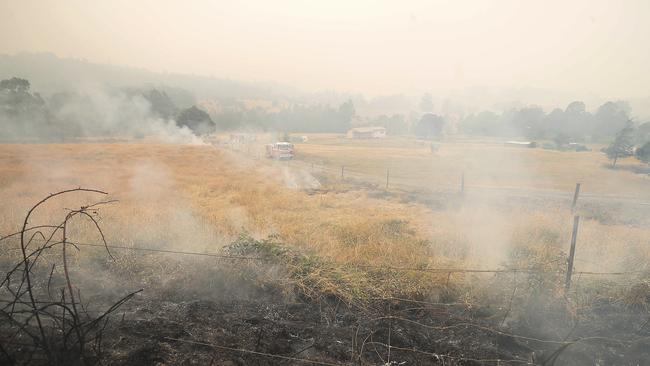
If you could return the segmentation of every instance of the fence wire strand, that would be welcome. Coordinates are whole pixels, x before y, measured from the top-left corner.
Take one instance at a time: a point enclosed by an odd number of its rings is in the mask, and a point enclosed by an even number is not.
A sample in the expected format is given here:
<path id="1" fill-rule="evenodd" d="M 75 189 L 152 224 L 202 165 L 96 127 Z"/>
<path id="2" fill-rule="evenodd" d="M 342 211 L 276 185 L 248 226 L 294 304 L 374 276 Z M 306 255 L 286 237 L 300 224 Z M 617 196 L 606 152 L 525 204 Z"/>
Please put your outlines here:
<path id="1" fill-rule="evenodd" d="M 341 265 L 350 267 L 381 270 L 391 270 L 396 271 L 438 273 L 442 274 L 463 273 L 492 273 L 496 274 L 507 273 L 521 273 L 538 274 L 545 273 L 544 271 L 530 268 L 514 268 L 492 269 L 470 268 L 461 268 L 457 267 L 443 268 L 401 267 L 394 266 L 359 264 L 352 263 L 342 263 Z M 156 253 L 195 256 L 202 256 L 223 259 L 261 261 L 265 261 L 269 258 L 231 255 L 216 253 L 198 252 L 174 250 L 158 248 L 149 248 L 134 246 L 129 246 L 106 244 L 99 244 L 68 241 L 68 244 L 79 246 L 95 247 Z M 648 270 L 636 270 L 634 271 L 602 272 L 592 271 L 574 271 L 573 275 L 613 276 L 635 275 L 648 273 Z"/>

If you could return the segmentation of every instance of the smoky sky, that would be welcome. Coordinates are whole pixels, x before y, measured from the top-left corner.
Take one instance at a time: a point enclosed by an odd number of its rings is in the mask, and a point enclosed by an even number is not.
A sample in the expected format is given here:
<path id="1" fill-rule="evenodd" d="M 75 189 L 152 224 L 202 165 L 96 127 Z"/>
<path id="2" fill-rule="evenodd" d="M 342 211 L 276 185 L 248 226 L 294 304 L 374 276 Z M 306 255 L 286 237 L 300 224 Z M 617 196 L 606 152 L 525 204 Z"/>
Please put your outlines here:
<path id="1" fill-rule="evenodd" d="M 0 5 L 0 53 L 44 52 L 96 62 L 145 68 L 151 70 L 206 75 L 249 81 L 276 81 L 308 90 L 330 89 L 374 95 L 386 93 L 440 91 L 480 87 L 518 88 L 526 87 L 627 98 L 648 97 L 646 87 L 650 82 L 650 48 L 646 45 L 650 30 L 650 2 L 645 0 L 613 1 L 587 0 L 563 1 L 359 1 L 339 0 L 317 1 L 227 1 L 205 0 L 166 1 L 140 0 L 88 1 L 82 0 L 1 0 Z"/>

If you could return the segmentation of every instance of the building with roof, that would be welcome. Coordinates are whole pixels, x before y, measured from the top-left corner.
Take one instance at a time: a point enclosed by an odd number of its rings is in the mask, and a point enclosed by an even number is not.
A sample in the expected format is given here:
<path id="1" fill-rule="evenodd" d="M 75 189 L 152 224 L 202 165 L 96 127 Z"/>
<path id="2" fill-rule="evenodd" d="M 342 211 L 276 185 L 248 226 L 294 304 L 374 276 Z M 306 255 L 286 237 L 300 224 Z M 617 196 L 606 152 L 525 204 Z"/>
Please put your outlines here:
<path id="1" fill-rule="evenodd" d="M 386 130 L 384 127 L 374 126 L 370 126 L 368 127 L 358 127 L 350 129 L 347 133 L 347 138 L 360 139 L 367 139 L 386 138 Z"/>

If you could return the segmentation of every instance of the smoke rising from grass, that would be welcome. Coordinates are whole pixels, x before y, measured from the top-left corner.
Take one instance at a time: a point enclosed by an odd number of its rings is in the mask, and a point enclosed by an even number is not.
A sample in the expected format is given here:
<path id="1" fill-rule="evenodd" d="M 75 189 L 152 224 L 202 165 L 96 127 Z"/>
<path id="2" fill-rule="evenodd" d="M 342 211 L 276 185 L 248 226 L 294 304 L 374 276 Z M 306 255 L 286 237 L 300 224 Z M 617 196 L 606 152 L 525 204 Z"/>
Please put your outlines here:
<path id="1" fill-rule="evenodd" d="M 321 186 L 318 180 L 310 173 L 306 169 L 302 168 L 296 168 L 285 166 L 281 167 L 284 185 L 289 188 L 294 189 L 316 189 Z"/>
<path id="2" fill-rule="evenodd" d="M 178 143 L 201 144 L 202 140 L 186 127 L 179 127 L 174 120 L 162 118 L 152 111 L 150 102 L 140 94 L 102 87 L 88 87 L 73 93 L 60 93 L 44 99 L 37 94 L 7 92 L 3 101 L 4 108 L 0 108 L 0 136 L 6 141 L 69 141 L 81 139 L 103 139 L 108 138 L 133 140 L 148 139 L 168 143 Z"/>
<path id="3" fill-rule="evenodd" d="M 517 187 L 524 187 L 528 185 L 533 175 L 528 165 L 522 159 L 517 148 L 506 148 L 486 145 L 479 148 L 462 151 L 461 163 L 464 167 L 464 179 L 467 186 L 462 198 L 458 211 L 453 215 L 456 229 L 465 242 L 467 256 L 466 260 L 484 268 L 497 268 L 505 263 L 509 257 L 513 246 L 512 239 L 514 229 L 511 216 L 504 204 L 510 198 L 491 188 L 504 186 Z M 506 176 L 500 176 L 500 172 L 507 172 Z M 444 147 L 439 154 L 445 154 Z"/>

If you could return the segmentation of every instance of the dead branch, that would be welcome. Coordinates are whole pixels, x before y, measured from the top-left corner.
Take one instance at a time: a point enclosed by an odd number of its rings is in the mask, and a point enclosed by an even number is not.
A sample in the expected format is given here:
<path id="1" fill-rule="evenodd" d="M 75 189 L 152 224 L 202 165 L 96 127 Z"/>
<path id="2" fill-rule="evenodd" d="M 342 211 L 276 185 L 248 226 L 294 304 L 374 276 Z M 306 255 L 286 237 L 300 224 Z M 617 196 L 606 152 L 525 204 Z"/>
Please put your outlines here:
<path id="1" fill-rule="evenodd" d="M 32 206 L 27 212 L 20 231 L 1 237 L 0 241 L 15 237 L 19 237 L 20 260 L 5 273 L 0 284 L 0 291 L 10 298 L 0 308 L 0 315 L 8 321 L 8 329 L 2 329 L 9 334 L 0 334 L 0 359 L 11 364 L 19 363 L 24 364 L 38 360 L 51 365 L 66 363 L 83 364 L 87 365 L 97 362 L 101 354 L 103 335 L 112 313 L 142 290 L 129 293 L 95 316 L 91 316 L 81 299 L 81 291 L 74 284 L 69 263 L 69 246 L 79 251 L 79 247 L 69 239 L 69 226 L 72 220 L 78 217 L 90 221 L 94 230 L 100 235 L 101 242 L 109 257 L 113 259 L 98 217 L 99 206 L 115 202 L 114 200 L 105 200 L 86 205 L 68 211 L 64 219 L 57 225 L 45 224 L 29 226 L 32 214 L 42 205 L 53 198 L 62 195 L 82 192 L 103 195 L 108 193 L 99 190 L 82 188 L 75 188 L 54 193 L 49 195 Z M 56 272 L 57 262 L 44 264 L 46 260 L 53 257 L 44 255 L 60 246 L 61 252 L 60 262 L 65 286 L 60 289 L 60 296 L 55 298 L 52 293 L 52 285 Z M 32 244 L 37 240 L 43 243 L 38 245 Z M 25 339 L 30 341 L 25 344 Z"/>

